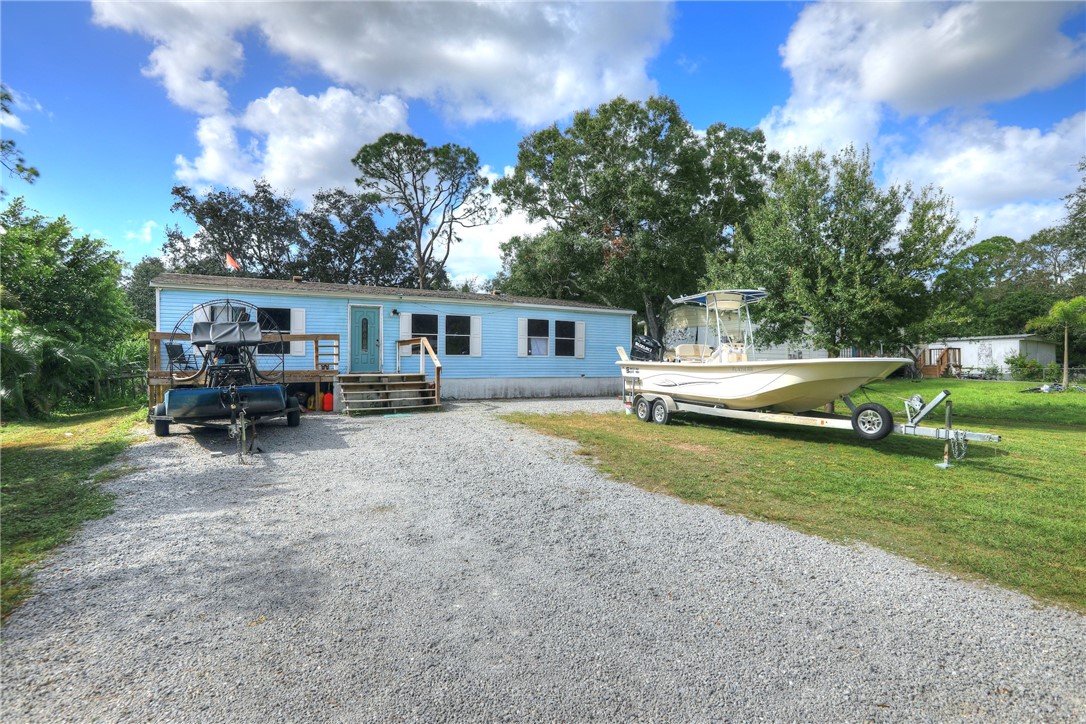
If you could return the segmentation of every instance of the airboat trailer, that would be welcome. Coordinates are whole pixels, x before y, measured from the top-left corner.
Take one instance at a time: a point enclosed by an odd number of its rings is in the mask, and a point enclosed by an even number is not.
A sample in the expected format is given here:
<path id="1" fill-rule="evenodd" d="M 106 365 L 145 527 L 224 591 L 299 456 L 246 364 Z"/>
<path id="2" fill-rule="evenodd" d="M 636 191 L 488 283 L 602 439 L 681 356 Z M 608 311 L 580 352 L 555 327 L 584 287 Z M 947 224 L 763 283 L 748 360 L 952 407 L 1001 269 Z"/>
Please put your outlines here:
<path id="1" fill-rule="evenodd" d="M 163 403 L 156 405 L 150 417 L 156 437 L 168 436 L 171 423 L 204 425 L 227 419 L 229 436 L 238 440 L 238 453 L 262 451 L 256 437 L 256 420 L 285 418 L 288 427 L 300 425 L 300 406 L 297 399 L 287 395 L 280 381 L 283 375 L 285 343 L 278 332 L 271 333 L 272 340 L 266 330 L 277 328 L 270 320 L 261 320 L 262 310 L 250 303 L 233 299 L 221 299 L 198 305 L 175 324 L 172 339 L 188 337 L 191 352 L 185 352 L 180 345 L 169 353 L 169 369 L 173 382 L 179 386 L 166 391 Z M 265 369 L 260 369 L 257 364 L 258 355 L 263 359 Z"/>
<path id="2" fill-rule="evenodd" d="M 852 430 L 866 440 L 881 440 L 892 432 L 946 440 L 944 464 L 952 447 L 956 458 L 963 457 L 967 441 L 999 442 L 1001 436 L 955 429 L 951 425 L 951 406 L 946 389 L 926 404 L 918 394 L 905 401 L 906 423 L 896 425 L 888 408 L 875 402 L 855 405 L 848 395 L 867 384 L 885 377 L 913 360 L 906 358 L 850 358 L 760 361 L 748 359 L 748 351 L 754 347 L 748 306 L 766 297 L 764 290 L 721 290 L 675 299 L 674 303 L 689 303 L 705 305 L 707 330 L 716 332 L 717 346 L 679 345 L 675 362 L 652 358 L 651 340 L 635 339 L 633 351 L 640 359 L 632 359 L 621 346 L 617 349 L 623 382 L 623 399 L 627 414 L 634 413 L 640 420 L 666 424 L 673 413 L 691 413 L 735 419 Z M 823 406 L 841 397 L 852 413 L 850 418 L 800 414 Z M 923 427 L 918 424 L 946 399 L 946 425 L 941 428 Z M 737 334 L 730 333 L 722 316 L 733 317 L 738 323 Z"/>

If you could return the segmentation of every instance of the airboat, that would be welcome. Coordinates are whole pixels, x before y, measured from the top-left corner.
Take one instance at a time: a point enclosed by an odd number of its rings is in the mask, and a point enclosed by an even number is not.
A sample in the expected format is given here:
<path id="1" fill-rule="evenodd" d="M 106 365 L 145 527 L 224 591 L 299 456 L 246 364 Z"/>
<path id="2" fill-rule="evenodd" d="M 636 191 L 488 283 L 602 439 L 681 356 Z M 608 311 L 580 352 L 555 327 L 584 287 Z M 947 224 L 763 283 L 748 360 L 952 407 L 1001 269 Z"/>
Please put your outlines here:
<path id="1" fill-rule="evenodd" d="M 285 418 L 288 428 L 300 425 L 300 405 L 297 399 L 286 394 L 284 384 L 284 355 L 287 345 L 274 322 L 254 304 L 236 299 L 219 299 L 198 305 L 180 319 L 170 335 L 174 342 L 166 344 L 169 371 L 174 387 L 166 391 L 163 402 L 155 406 L 150 416 L 156 437 L 169 436 L 171 424 L 206 425 L 226 424 L 230 437 L 238 441 L 238 452 L 259 452 L 263 450 L 257 439 L 256 422 Z"/>
<path id="2" fill-rule="evenodd" d="M 663 360 L 663 347 L 650 338 L 636 337 L 629 355 L 622 347 L 617 348 L 623 384 L 623 399 L 627 413 L 635 413 L 640 420 L 666 424 L 671 414 L 678 412 L 768 422 L 836 428 L 851 428 L 863 439 L 879 440 L 894 432 L 945 439 L 964 455 L 966 440 L 998 442 L 1000 436 L 951 429 L 949 391 L 940 392 L 929 404 L 917 394 L 905 401 L 907 423 L 895 425 L 891 411 L 879 403 L 854 404 L 849 395 L 866 385 L 886 377 L 914 360 L 904 357 L 874 357 L 772 360 L 756 360 L 750 306 L 767 297 L 765 290 L 735 289 L 711 291 L 670 300 L 676 304 L 693 304 L 705 307 L 705 327 L 715 345 L 678 344 L 671 360 Z M 804 414 L 841 399 L 852 413 L 849 418 Z M 945 428 L 922 427 L 918 424 L 946 399 L 947 415 Z"/>

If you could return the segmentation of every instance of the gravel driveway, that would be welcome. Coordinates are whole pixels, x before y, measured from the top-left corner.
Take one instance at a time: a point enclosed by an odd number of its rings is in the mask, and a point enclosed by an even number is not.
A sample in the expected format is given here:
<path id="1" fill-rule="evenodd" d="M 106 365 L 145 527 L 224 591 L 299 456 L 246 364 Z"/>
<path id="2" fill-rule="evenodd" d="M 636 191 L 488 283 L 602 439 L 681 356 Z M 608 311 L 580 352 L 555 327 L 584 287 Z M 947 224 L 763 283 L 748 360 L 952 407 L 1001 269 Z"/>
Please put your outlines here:
<path id="1" fill-rule="evenodd" d="M 1086 617 L 1036 605 L 1021 595 L 958 581 L 865 546 L 843 546 L 609 481 L 576 458 L 571 445 L 498 420 L 497 414 L 511 410 L 621 409 L 618 400 L 453 403 L 442 413 L 388 418 L 303 417 L 300 429 L 270 423 L 262 434 L 269 451 L 250 466 L 239 466 L 223 433 L 202 431 L 146 441 L 130 449 L 123 462 L 141 470 L 110 485 L 119 495 L 114 515 L 92 523 L 40 571 L 35 595 L 3 629 L 3 721 L 106 720 L 228 721 L 511 720 L 1080 720 L 1086 719 Z"/>

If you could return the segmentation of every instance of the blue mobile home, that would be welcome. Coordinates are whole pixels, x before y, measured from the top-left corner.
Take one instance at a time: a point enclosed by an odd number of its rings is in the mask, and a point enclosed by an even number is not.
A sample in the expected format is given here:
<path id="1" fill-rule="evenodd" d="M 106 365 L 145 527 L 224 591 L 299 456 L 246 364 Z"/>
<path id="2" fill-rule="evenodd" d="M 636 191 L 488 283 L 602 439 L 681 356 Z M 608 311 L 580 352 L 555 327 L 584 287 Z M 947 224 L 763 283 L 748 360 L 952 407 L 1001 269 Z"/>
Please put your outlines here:
<path id="1" fill-rule="evenodd" d="M 617 395 L 621 390 L 615 347 L 630 347 L 633 311 L 584 303 L 488 294 L 347 285 L 303 281 L 175 274 L 161 274 L 150 282 L 156 293 L 158 332 L 168 333 L 197 306 L 216 299 L 233 298 L 257 304 L 277 328 L 289 342 L 284 366 L 292 381 L 320 379 L 337 385 L 348 376 L 393 373 L 420 368 L 418 347 L 396 345 L 398 340 L 426 337 L 441 363 L 441 397 L 466 399 L 481 398 Z M 333 357 L 319 356 L 315 334 L 337 341 Z M 159 359 L 166 359 L 164 350 L 158 349 Z"/>

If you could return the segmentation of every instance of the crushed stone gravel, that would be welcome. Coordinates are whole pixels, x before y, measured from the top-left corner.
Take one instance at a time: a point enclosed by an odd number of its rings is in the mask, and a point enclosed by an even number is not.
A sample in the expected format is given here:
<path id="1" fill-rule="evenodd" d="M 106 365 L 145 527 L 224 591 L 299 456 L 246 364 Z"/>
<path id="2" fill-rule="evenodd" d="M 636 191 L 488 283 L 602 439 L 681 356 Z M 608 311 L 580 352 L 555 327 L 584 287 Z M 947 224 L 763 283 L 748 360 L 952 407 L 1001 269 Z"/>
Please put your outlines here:
<path id="1" fill-rule="evenodd" d="M 619 411 L 616 399 L 451 402 L 443 412 L 400 417 L 304 416 L 298 429 L 270 422 L 260 432 L 268 451 L 241 467 L 224 432 L 174 426 L 170 438 L 147 437 L 119 461 L 138 470 L 108 484 L 118 495 L 115 514 L 92 523 L 37 572 L 35 594 L 2 629 L 3 721 L 176 721 L 751 720 L 854 721 L 915 720 L 1086 721 L 1086 618 L 998 588 L 960 581 L 867 546 L 837 544 L 607 480 L 572 453 L 575 446 L 500 420 L 505 412 Z"/>

